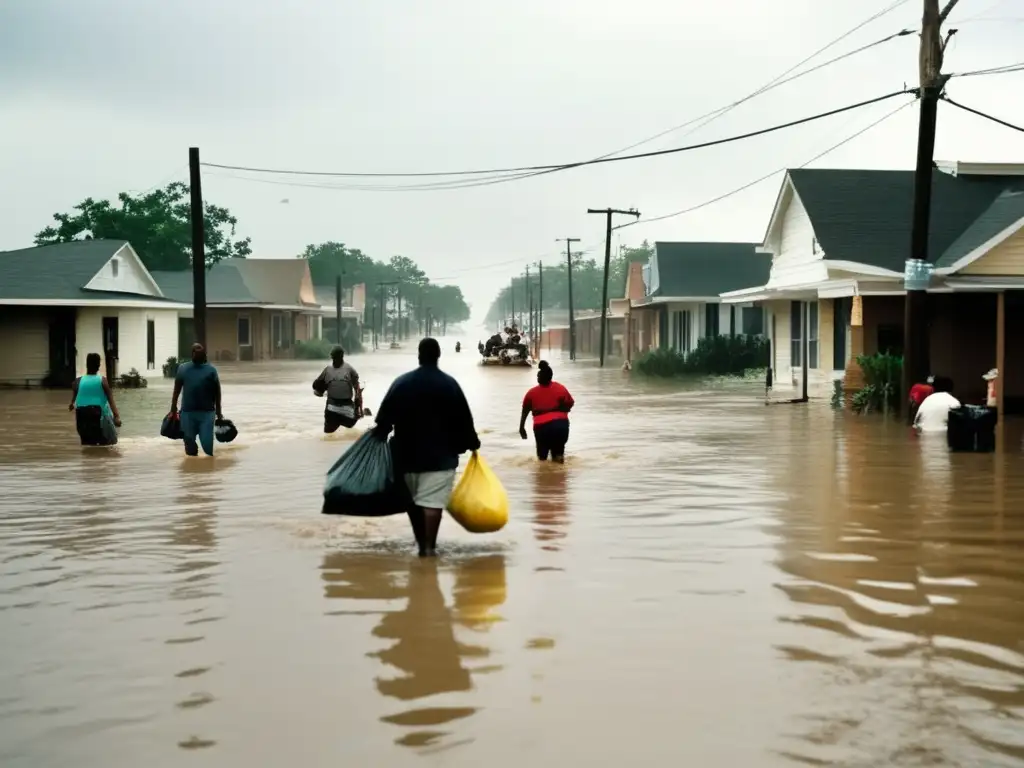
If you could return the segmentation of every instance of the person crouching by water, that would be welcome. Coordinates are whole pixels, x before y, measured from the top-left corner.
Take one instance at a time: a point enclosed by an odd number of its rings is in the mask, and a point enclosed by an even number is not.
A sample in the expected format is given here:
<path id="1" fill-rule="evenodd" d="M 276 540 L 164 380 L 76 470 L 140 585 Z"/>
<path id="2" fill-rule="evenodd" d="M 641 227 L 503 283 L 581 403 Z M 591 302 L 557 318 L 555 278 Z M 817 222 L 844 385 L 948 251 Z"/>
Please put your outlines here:
<path id="1" fill-rule="evenodd" d="M 910 388 L 908 403 L 912 420 L 916 417 L 916 413 L 926 398 L 933 394 L 935 390 L 934 386 L 935 376 L 928 375 L 925 383 L 916 383 Z"/>
<path id="2" fill-rule="evenodd" d="M 207 456 L 213 456 L 215 419 L 222 419 L 221 386 L 216 368 L 208 363 L 205 349 L 202 344 L 196 343 L 191 347 L 191 361 L 180 365 L 177 372 L 172 396 L 171 413 L 176 413 L 180 395 L 182 403 L 180 418 L 186 456 L 198 456 L 199 444 Z"/>
<path id="3" fill-rule="evenodd" d="M 549 364 L 542 360 L 538 366 L 537 378 L 538 384 L 527 392 L 524 398 L 519 431 L 522 439 L 528 439 L 525 427 L 527 416 L 532 413 L 534 435 L 538 460 L 544 461 L 548 459 L 549 453 L 553 462 L 563 463 L 566 443 L 569 437 L 569 413 L 574 405 L 574 401 L 570 393 L 562 384 L 553 381 L 553 372 Z"/>
<path id="4" fill-rule="evenodd" d="M 344 360 L 344 349 L 340 346 L 334 346 L 331 351 L 331 364 L 326 367 L 312 384 L 313 391 L 320 398 L 326 394 L 327 400 L 324 415 L 324 434 L 335 433 L 340 427 L 353 428 L 361 415 L 361 404 L 359 396 L 359 376 L 356 370 Z"/>
<path id="5" fill-rule="evenodd" d="M 469 406 L 457 380 L 437 368 L 441 352 L 438 340 L 429 337 L 421 340 L 418 349 L 419 368 L 397 378 L 386 393 L 377 413 L 373 434 L 382 441 L 394 430 L 392 445 L 396 471 L 403 479 L 410 492 L 413 506 L 408 513 L 421 558 L 435 556 L 440 522 L 453 490 L 460 454 L 479 449 L 480 443 Z"/>
<path id="6" fill-rule="evenodd" d="M 86 358 L 86 374 L 75 380 L 72 386 L 72 401 L 67 409 L 75 412 L 77 429 L 82 446 L 109 446 L 117 443 L 117 435 L 116 428 L 121 426 L 120 416 L 109 383 L 99 372 L 101 365 L 101 356 L 97 353 L 89 353 Z"/>

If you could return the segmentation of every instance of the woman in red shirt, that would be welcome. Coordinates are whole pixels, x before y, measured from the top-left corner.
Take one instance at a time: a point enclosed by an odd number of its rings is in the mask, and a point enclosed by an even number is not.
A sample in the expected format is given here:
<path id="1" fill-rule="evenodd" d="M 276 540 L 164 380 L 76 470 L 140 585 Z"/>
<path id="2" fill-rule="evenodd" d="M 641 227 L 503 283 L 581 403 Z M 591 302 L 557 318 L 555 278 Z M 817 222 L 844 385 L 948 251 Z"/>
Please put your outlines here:
<path id="1" fill-rule="evenodd" d="M 528 439 L 525 427 L 527 416 L 532 413 L 534 434 L 538 459 L 542 461 L 547 460 L 550 454 L 552 461 L 560 463 L 564 462 L 565 446 L 569 437 L 569 423 L 568 414 L 575 402 L 568 390 L 562 385 L 553 381 L 553 372 L 547 361 L 540 361 L 537 374 L 538 385 L 530 389 L 524 397 L 520 426 L 520 434 L 523 440 Z"/>

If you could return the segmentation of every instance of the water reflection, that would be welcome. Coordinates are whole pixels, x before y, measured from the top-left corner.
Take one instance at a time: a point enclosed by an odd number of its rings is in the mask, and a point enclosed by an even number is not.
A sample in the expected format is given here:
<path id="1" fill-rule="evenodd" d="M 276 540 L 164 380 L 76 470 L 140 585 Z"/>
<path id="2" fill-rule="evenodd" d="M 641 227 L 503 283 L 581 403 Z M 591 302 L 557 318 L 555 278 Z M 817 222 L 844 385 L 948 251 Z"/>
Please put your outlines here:
<path id="1" fill-rule="evenodd" d="M 784 624 L 802 629 L 776 647 L 815 681 L 799 728 L 782 754 L 802 764 L 847 764 L 854 757 L 877 764 L 962 765 L 965 737 L 990 755 L 986 765 L 1009 765 L 1024 757 L 1024 654 L 1020 645 L 1020 628 L 1024 619 L 1024 515 L 1005 519 L 1005 495 L 1024 492 L 1022 477 L 1007 478 L 1005 456 L 950 456 L 942 440 L 910 439 L 899 454 L 884 450 L 878 429 L 860 422 L 833 443 L 844 444 L 844 467 L 832 467 L 834 454 L 827 451 L 817 457 L 820 469 L 804 496 L 808 500 L 830 498 L 829 503 L 795 504 L 784 512 L 778 566 L 787 577 L 776 585 L 788 597 L 792 609 L 779 617 Z M 836 472 L 848 475 L 845 492 L 833 495 Z M 991 610 L 995 600 L 1005 609 Z"/>
<path id="2" fill-rule="evenodd" d="M 396 744 L 414 748 L 452 746 L 444 740 L 454 734 L 456 724 L 477 712 L 479 707 L 451 694 L 467 694 L 474 689 L 473 676 L 499 671 L 501 666 L 487 663 L 491 651 L 481 643 L 481 638 L 500 617 L 496 611 L 506 600 L 505 557 L 500 554 L 456 559 L 450 568 L 454 577 L 451 606 L 447 603 L 441 581 L 450 566 L 434 559 L 422 559 L 372 553 L 343 552 L 326 555 L 321 570 L 326 598 L 367 601 L 381 605 L 330 611 L 331 615 L 378 614 L 381 618 L 371 634 L 392 643 L 388 647 L 368 654 L 399 674 L 375 678 L 376 688 L 383 697 L 403 703 L 404 709 L 381 716 L 381 721 L 404 729 L 395 739 Z M 456 635 L 456 626 L 472 631 L 473 643 L 460 642 Z M 396 610 L 392 604 L 405 600 L 404 606 Z"/>
<path id="3" fill-rule="evenodd" d="M 533 523 L 534 535 L 543 550 L 555 552 L 561 550 L 561 542 L 567 535 L 566 528 L 570 520 L 567 512 L 568 498 L 568 465 L 548 462 L 534 462 L 533 473 Z"/>

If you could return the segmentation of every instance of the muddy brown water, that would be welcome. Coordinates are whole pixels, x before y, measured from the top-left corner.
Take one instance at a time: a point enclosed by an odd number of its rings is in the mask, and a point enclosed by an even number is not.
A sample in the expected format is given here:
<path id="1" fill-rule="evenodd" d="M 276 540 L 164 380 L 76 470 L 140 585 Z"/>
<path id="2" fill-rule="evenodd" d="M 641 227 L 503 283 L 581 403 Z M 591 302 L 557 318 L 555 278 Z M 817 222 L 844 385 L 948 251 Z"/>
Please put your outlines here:
<path id="1" fill-rule="evenodd" d="M 1019 454 L 950 456 L 940 440 L 913 440 L 902 426 L 836 414 L 826 404 L 764 407 L 755 382 L 679 388 L 555 359 L 555 372 L 575 395 L 570 459 L 564 467 L 538 465 L 516 433 L 519 406 L 532 371 L 480 369 L 471 353 L 446 354 L 442 363 L 462 381 L 481 432 L 485 453 L 511 498 L 511 524 L 497 536 L 472 536 L 446 520 L 437 563 L 414 559 L 404 520 L 338 520 L 318 515 L 323 473 L 353 437 L 326 439 L 320 434 L 322 402 L 309 394 L 319 363 L 223 367 L 226 412 L 242 433 L 213 460 L 183 458 L 179 445 L 155 436 L 171 390 L 158 379 L 147 390 L 121 393 L 122 439 L 115 451 L 78 447 L 65 393 L 0 392 L 0 765 L 13 766 L 398 766 L 645 765 L 744 766 L 1024 766 L 1024 475 Z M 407 351 L 353 357 L 374 407 L 393 377 L 415 362 Z"/>

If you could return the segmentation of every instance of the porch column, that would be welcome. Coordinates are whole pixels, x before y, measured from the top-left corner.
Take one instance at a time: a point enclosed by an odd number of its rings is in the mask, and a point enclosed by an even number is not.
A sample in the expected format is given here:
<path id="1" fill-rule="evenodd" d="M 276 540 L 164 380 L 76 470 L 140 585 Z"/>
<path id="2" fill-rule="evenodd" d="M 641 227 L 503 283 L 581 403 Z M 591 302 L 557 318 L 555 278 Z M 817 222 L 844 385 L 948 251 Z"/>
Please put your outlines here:
<path id="1" fill-rule="evenodd" d="M 995 384 L 997 417 L 996 438 L 997 450 L 1003 450 L 1005 446 L 1005 432 L 1004 385 L 1006 378 L 1005 341 L 1005 303 L 1006 293 L 1002 291 L 997 294 L 996 363 L 996 367 L 998 374 Z"/>
<path id="2" fill-rule="evenodd" d="M 850 322 L 850 355 L 845 367 L 843 385 L 844 399 L 846 407 L 851 407 L 853 396 L 865 386 L 865 377 L 858 361 L 859 356 L 864 355 L 864 339 L 863 304 L 861 295 L 854 295 L 852 299 Z"/>

